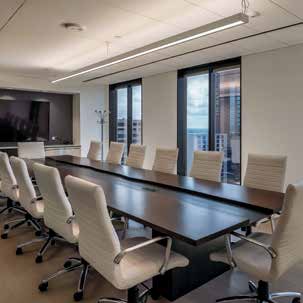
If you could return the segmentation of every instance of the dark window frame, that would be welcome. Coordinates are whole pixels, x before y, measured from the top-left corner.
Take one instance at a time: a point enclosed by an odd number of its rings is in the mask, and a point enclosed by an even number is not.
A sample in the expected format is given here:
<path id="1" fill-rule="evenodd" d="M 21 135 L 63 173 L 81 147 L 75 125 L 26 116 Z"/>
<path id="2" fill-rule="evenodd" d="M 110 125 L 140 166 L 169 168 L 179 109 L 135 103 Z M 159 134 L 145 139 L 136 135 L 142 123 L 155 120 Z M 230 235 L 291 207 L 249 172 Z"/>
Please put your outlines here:
<path id="1" fill-rule="evenodd" d="M 215 100 L 215 96 L 213 95 L 215 82 L 214 79 L 214 71 L 221 68 L 236 66 L 236 65 L 240 66 L 240 185 L 242 182 L 242 70 L 241 57 L 237 57 L 230 59 L 200 65 L 178 70 L 177 83 L 177 145 L 179 149 L 178 166 L 177 170 L 179 175 L 186 175 L 187 167 L 186 159 L 187 159 L 187 120 L 187 93 L 186 89 L 187 87 L 186 80 L 187 76 L 203 72 L 208 72 L 209 76 L 209 146 L 209 150 L 215 150 Z"/>
<path id="2" fill-rule="evenodd" d="M 109 85 L 109 145 L 111 141 L 117 141 L 117 89 L 123 88 L 127 88 L 127 152 L 129 149 L 129 147 L 132 142 L 132 87 L 140 85 L 141 87 L 141 144 L 143 144 L 143 108 L 142 79 L 134 79 L 136 80 L 127 81 L 119 83 Z"/>

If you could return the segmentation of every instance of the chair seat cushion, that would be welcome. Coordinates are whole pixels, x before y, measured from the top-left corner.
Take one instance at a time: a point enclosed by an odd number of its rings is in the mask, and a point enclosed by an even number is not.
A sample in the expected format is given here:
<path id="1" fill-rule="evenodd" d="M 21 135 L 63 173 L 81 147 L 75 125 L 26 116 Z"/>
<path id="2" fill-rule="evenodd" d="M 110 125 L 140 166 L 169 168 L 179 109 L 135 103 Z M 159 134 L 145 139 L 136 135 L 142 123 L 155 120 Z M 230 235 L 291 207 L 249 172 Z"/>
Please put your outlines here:
<path id="1" fill-rule="evenodd" d="M 120 289 L 128 289 L 145 281 L 153 277 L 158 275 L 164 260 L 166 247 L 156 243 L 136 250 L 126 255 L 122 260 L 120 264 L 121 268 L 121 274 L 122 276 L 119 285 L 114 285 Z M 171 253 L 167 269 L 168 270 L 178 267 L 183 267 L 188 266 L 189 262 L 187 258 L 175 252 L 171 251 Z M 149 240 L 149 239 L 141 237 L 124 239 L 121 243 L 122 250 L 128 248 Z"/>
<path id="2" fill-rule="evenodd" d="M 232 255 L 237 267 L 242 271 L 247 273 L 257 279 L 260 280 L 270 281 L 270 273 L 271 263 L 272 259 L 266 250 L 256 245 L 243 240 L 241 240 L 235 243 L 232 243 Z M 223 249 L 219 251 L 210 254 L 210 259 L 215 262 L 221 262 L 229 264 L 227 256 L 226 249 Z M 254 233 L 249 237 L 269 246 L 271 243 L 271 235 L 263 233 Z"/>

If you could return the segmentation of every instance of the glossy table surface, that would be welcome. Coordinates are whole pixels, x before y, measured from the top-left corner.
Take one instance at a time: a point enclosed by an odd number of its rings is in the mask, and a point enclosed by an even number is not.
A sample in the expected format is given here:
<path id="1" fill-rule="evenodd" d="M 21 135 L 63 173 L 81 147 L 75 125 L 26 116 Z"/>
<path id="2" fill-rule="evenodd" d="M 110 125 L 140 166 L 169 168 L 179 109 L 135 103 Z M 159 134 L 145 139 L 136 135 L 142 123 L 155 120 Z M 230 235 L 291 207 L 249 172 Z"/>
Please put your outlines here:
<path id="1" fill-rule="evenodd" d="M 257 210 L 271 214 L 278 211 L 282 208 L 284 197 L 284 193 L 282 193 L 250 188 L 243 186 L 197 179 L 191 177 L 168 174 L 145 169 L 138 169 L 123 165 L 115 165 L 100 161 L 94 161 L 87 158 L 83 158 L 71 156 L 61 156 L 57 157 L 50 157 L 53 159 L 65 163 L 73 164 L 84 167 L 89 167 L 95 170 L 117 175 L 133 181 L 142 182 L 150 184 L 163 186 L 171 189 L 205 197 L 206 196 L 224 200 L 226 202 L 242 206 L 245 204 L 245 207 Z"/>
<path id="2" fill-rule="evenodd" d="M 229 201 L 231 195 L 226 188 L 222 189 L 218 199 L 214 194 L 192 193 L 188 190 L 183 190 L 180 184 L 190 184 L 182 182 L 182 177 L 159 173 L 145 170 L 133 169 L 118 165 L 111 165 L 98 161 L 90 161 L 86 159 L 69 156 L 61 156 L 45 159 L 45 165 L 57 167 L 63 180 L 66 175 L 72 175 L 100 185 L 104 189 L 109 209 L 152 228 L 154 230 L 193 245 L 199 245 L 223 235 L 229 232 L 257 221 L 268 216 L 268 213 L 272 213 L 276 208 L 263 208 L 248 207 L 247 195 L 242 194 L 246 198 L 240 207 L 241 200 L 235 204 Z M 165 180 L 178 182 L 179 186 L 167 185 Z M 226 201 L 222 198 L 225 189 L 229 195 Z M 265 192 L 261 196 L 271 196 Z M 156 181 L 149 181 L 152 176 Z M 201 188 L 207 187 L 202 182 Z M 253 196 L 258 197 L 257 190 Z M 143 179 L 144 174 L 148 180 Z M 221 187 L 217 184 L 217 190 Z M 142 178 L 138 180 L 141 173 Z M 273 201 L 267 204 L 272 205 Z M 164 185 L 159 182 L 163 181 Z M 186 178 L 189 182 L 190 178 Z"/>

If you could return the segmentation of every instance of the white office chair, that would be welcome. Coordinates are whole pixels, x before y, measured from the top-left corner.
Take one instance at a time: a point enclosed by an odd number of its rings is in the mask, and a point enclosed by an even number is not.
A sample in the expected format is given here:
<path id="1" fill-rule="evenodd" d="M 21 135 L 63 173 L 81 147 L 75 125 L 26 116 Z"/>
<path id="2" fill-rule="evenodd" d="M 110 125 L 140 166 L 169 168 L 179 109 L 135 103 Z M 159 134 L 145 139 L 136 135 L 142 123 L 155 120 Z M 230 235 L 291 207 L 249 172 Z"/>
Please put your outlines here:
<path id="1" fill-rule="evenodd" d="M 169 149 L 157 148 L 156 151 L 154 163 L 152 169 L 155 171 L 171 174 L 176 174 L 177 167 L 178 153 L 178 148 L 174 149 Z"/>
<path id="2" fill-rule="evenodd" d="M 110 143 L 110 147 L 107 155 L 106 162 L 113 164 L 121 164 L 121 161 L 124 149 L 124 143 L 112 142 Z"/>
<path id="3" fill-rule="evenodd" d="M 258 300 L 257 302 L 274 302 L 274 298 L 289 297 L 294 297 L 293 302 L 300 302 L 301 293 L 292 292 L 269 293 L 268 289 L 269 283 L 278 280 L 281 276 L 298 263 L 303 261 L 303 244 L 300 239 L 300 236 L 303 232 L 302 216 L 303 210 L 303 181 L 293 185 L 289 185 L 286 192 L 284 204 L 282 212 L 276 228 L 273 234 L 254 233 L 249 238 L 235 232 L 231 234 L 243 240 L 236 243 L 232 247 L 230 244 L 230 236 L 226 237 L 228 243 L 227 250 L 211 254 L 210 257 L 212 261 L 226 263 L 234 267 L 234 266 L 258 280 L 258 287 L 250 280 L 249 287 L 252 292 L 257 292 L 252 296 L 236 296 L 217 300 L 217 302 L 224 301 L 230 301 L 238 299 L 247 299 L 252 298 Z"/>
<path id="4" fill-rule="evenodd" d="M 248 157 L 246 172 L 244 179 L 243 185 L 252 188 L 261 189 L 271 191 L 282 192 L 284 191 L 285 173 L 286 175 L 287 157 L 285 156 L 276 156 L 257 154 L 249 154 Z M 274 217 L 276 216 L 271 216 L 270 219 L 272 231 L 274 230 Z M 258 223 L 263 223 L 269 220 L 263 220 Z"/>
<path id="5" fill-rule="evenodd" d="M 172 240 L 168 237 L 158 237 L 150 240 L 145 238 L 131 238 L 120 241 L 113 226 L 108 212 L 105 195 L 102 188 L 94 184 L 68 175 L 65 180 L 68 193 L 80 227 L 79 246 L 79 251 L 81 256 L 86 263 L 86 268 L 90 265 L 118 289 L 123 290 L 128 290 L 129 296 L 137 293 L 137 285 L 157 275 L 162 274 L 176 267 L 183 267 L 188 265 L 188 260 L 184 257 L 171 251 L 171 246 Z M 166 247 L 155 243 L 164 239 L 168 242 Z M 123 302 L 120 300 L 110 299 L 113 302 Z M 109 299 L 101 299 L 101 301 Z"/>
<path id="6" fill-rule="evenodd" d="M 23 158 L 30 159 L 34 159 L 45 158 L 45 153 L 44 142 L 19 142 L 18 145 L 18 157 Z"/>
<path id="7" fill-rule="evenodd" d="M 101 142 L 95 141 L 91 141 L 90 143 L 90 147 L 87 156 L 87 158 L 91 160 L 100 160 L 101 158 Z"/>
<path id="8" fill-rule="evenodd" d="M 126 165 L 129 166 L 136 168 L 143 168 L 143 166 L 145 158 L 146 150 L 146 146 L 135 144 L 131 144 L 130 147 L 128 157 L 126 161 Z"/>
<path id="9" fill-rule="evenodd" d="M 11 167 L 7 153 L 0 152 L 0 167 L 1 189 L 1 195 L 7 198 L 7 202 L 6 206 L 0 212 L 0 214 L 14 210 L 24 215 L 27 213 L 20 205 L 19 200 L 19 191 L 16 179 Z M 4 230 L 0 237 L 3 239 L 7 239 L 9 231 L 10 231 L 26 223 L 25 219 L 24 218 L 18 219 L 8 222 L 4 223 Z"/>
<path id="10" fill-rule="evenodd" d="M 221 181 L 221 175 L 222 165 L 224 157 L 224 153 L 215 151 L 194 151 L 194 157 L 190 174 L 190 176 L 195 178 L 212 181 L 219 182 Z"/>
<path id="11" fill-rule="evenodd" d="M 43 231 L 40 222 L 43 217 L 44 213 L 44 202 L 42 197 L 37 196 L 37 194 L 29 174 L 26 163 L 23 159 L 16 157 L 11 157 L 11 165 L 18 184 L 19 192 L 19 200 L 26 213 L 24 220 L 24 223 L 29 222 L 35 229 L 37 231 L 36 234 L 40 238 L 35 238 L 32 240 L 17 246 L 16 254 L 18 255 L 22 254 L 22 248 L 26 246 L 30 245 L 34 243 L 45 241 L 46 237 L 43 235 Z M 39 261 L 35 260 L 39 263 Z"/>

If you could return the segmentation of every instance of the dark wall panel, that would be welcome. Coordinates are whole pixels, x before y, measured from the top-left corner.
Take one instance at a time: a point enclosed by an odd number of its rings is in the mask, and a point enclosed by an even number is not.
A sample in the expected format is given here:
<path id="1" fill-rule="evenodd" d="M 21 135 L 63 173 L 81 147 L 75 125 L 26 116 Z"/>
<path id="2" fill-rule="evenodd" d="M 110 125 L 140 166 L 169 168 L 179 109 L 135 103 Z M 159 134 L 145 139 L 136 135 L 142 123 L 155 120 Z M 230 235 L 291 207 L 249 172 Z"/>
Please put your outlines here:
<path id="1" fill-rule="evenodd" d="M 64 143 L 69 144 L 73 144 L 73 95 L 69 94 L 65 94 L 49 93 L 42 92 L 26 91 L 6 89 L 0 89 L 0 99 L 13 100 L 18 100 L 48 102 L 50 103 L 49 131 L 49 140 L 48 144 L 62 144 Z M 0 143 L 0 146 L 12 146 L 17 143 L 7 143 Z M 56 140 L 52 140 L 52 137 L 56 137 Z"/>

